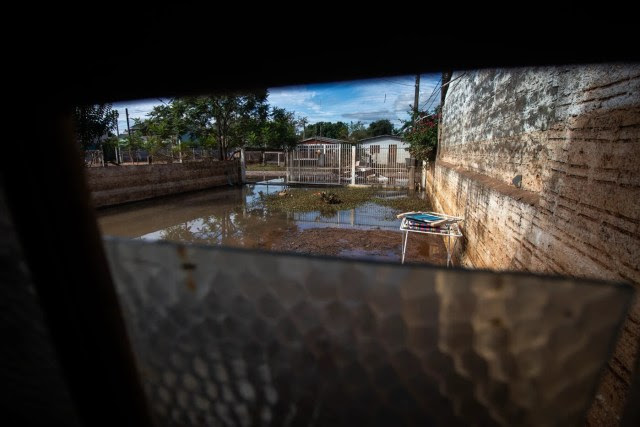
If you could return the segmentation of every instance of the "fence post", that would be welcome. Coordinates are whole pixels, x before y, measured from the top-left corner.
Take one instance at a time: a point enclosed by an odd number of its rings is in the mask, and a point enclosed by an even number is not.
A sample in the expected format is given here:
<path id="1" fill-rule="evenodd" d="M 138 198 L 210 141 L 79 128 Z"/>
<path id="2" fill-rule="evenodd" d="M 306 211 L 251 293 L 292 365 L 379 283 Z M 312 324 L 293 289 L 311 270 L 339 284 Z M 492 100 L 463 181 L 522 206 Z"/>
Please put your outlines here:
<path id="1" fill-rule="evenodd" d="M 342 144 L 339 144 L 338 147 L 338 185 L 342 184 L 341 183 L 341 172 L 342 174 L 341 167 L 341 154 Z"/>
<path id="2" fill-rule="evenodd" d="M 352 146 L 351 155 L 351 184 L 355 186 L 356 180 L 356 169 L 355 165 L 356 161 L 356 146 Z"/>
<path id="3" fill-rule="evenodd" d="M 241 178 L 241 182 L 242 184 L 246 183 L 246 167 L 245 152 L 244 148 L 241 148 L 240 153 L 240 162 Z"/>

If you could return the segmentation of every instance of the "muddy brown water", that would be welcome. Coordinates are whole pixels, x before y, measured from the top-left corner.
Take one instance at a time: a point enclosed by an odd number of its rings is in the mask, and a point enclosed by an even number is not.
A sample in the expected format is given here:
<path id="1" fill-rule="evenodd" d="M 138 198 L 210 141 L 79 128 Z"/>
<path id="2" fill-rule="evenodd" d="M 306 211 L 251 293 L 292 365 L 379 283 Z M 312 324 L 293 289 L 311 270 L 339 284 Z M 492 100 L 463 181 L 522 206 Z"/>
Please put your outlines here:
<path id="1" fill-rule="evenodd" d="M 149 240 L 166 240 L 179 242 L 229 246 L 352 258 L 365 258 L 400 262 L 402 234 L 399 230 L 400 221 L 396 218 L 394 209 L 369 202 L 354 209 L 344 210 L 328 215 L 317 212 L 270 212 L 261 202 L 261 195 L 282 191 L 281 182 L 253 183 L 240 188 L 221 188 L 169 197 L 98 210 L 98 221 L 103 234 L 107 235 Z M 406 262 L 446 264 L 446 249 L 440 236 L 412 234 L 407 247 Z M 417 197 L 404 191 L 381 191 L 380 197 Z"/>

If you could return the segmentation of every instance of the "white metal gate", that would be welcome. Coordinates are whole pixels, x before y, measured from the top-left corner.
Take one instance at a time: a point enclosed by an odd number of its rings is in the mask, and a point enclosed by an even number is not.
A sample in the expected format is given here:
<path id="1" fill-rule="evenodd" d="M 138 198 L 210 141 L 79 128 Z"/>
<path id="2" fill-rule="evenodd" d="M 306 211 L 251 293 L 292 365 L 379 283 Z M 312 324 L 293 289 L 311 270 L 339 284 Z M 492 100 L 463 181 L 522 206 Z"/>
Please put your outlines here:
<path id="1" fill-rule="evenodd" d="M 329 184 L 338 185 L 348 183 L 351 171 L 350 164 L 350 146 L 338 144 L 301 144 L 293 150 L 288 153 L 287 172 L 288 182 L 295 183 L 324 184 Z"/>
<path id="2" fill-rule="evenodd" d="M 358 146 L 346 144 L 311 144 L 300 145 L 288 153 L 287 170 L 287 182 L 294 183 L 340 185 L 356 184 L 363 185 L 374 185 L 396 187 L 407 187 L 409 180 L 409 153 L 404 148 L 392 145 L 382 147 L 378 146 Z"/>

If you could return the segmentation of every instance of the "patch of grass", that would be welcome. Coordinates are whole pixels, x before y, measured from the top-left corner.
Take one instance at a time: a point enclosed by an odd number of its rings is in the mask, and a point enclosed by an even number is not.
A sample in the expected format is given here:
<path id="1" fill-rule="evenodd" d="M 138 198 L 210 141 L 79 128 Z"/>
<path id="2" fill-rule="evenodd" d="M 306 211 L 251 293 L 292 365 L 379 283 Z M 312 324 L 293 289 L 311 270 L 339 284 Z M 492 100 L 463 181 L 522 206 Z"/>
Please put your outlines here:
<path id="1" fill-rule="evenodd" d="M 377 204 L 390 207 L 398 212 L 396 213 L 415 211 L 432 211 L 432 207 L 428 199 L 422 199 L 415 197 L 403 197 L 401 198 L 388 199 L 378 198 L 374 198 L 372 201 Z"/>
<path id="2" fill-rule="evenodd" d="M 263 195 L 261 201 L 268 209 L 289 212 L 303 212 L 318 211 L 325 215 L 331 215 L 340 210 L 345 210 L 354 208 L 368 202 L 389 207 L 397 213 L 412 211 L 431 211 L 432 207 L 428 199 L 423 199 L 415 197 L 401 197 L 391 199 L 376 197 L 380 190 L 373 188 L 361 188 L 340 187 L 331 189 L 319 188 L 295 188 L 286 190 L 282 196 L 277 194 Z M 339 203 L 330 203 L 329 200 L 339 200 Z M 328 193 L 332 196 L 327 197 Z"/>
<path id="3" fill-rule="evenodd" d="M 247 164 L 246 170 L 251 171 L 284 171 L 286 170 L 284 166 L 278 166 L 273 164 L 269 164 L 263 165 L 259 163 L 255 163 L 257 164 Z"/>
<path id="4" fill-rule="evenodd" d="M 320 188 L 308 189 L 290 189 L 286 191 L 286 195 L 281 196 L 277 194 L 264 195 L 262 199 L 265 206 L 269 209 L 291 212 L 300 212 L 319 211 L 325 213 L 337 212 L 339 210 L 352 209 L 364 203 L 372 201 L 376 190 L 368 188 L 332 188 L 329 190 Z M 334 194 L 341 202 L 336 204 L 327 203 L 322 197 L 322 193 L 327 191 Z"/>

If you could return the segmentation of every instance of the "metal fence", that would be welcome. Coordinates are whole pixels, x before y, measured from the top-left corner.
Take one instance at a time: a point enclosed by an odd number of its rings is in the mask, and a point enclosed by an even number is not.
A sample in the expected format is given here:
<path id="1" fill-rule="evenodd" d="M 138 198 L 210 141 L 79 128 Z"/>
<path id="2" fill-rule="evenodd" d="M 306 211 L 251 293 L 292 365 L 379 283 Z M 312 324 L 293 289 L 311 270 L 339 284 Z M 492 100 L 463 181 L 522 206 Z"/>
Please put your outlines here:
<path id="1" fill-rule="evenodd" d="M 409 167 L 410 157 L 408 151 L 404 148 L 396 145 L 380 146 L 373 145 L 361 146 L 354 146 L 347 144 L 314 144 L 312 145 L 300 145 L 288 153 L 287 170 L 288 183 L 298 183 L 339 185 L 357 184 L 364 185 L 375 185 L 395 187 L 407 187 L 409 182 Z"/>
<path id="2" fill-rule="evenodd" d="M 216 149 L 197 147 L 185 147 L 179 150 L 162 147 L 151 150 L 141 149 L 122 149 L 116 150 L 111 160 L 109 158 L 105 159 L 103 150 L 88 150 L 84 151 L 84 162 L 86 167 L 100 166 L 104 166 L 106 160 L 123 164 L 131 163 L 135 164 L 140 163 L 149 163 L 150 157 L 154 163 L 169 163 L 193 161 L 208 159 L 218 159 L 219 154 Z"/>
<path id="3" fill-rule="evenodd" d="M 287 172 L 288 182 L 295 183 L 330 184 L 338 185 L 348 183 L 351 171 L 350 164 L 350 146 L 337 144 L 310 144 L 308 145 L 300 145 L 288 153 Z"/>
<path id="4" fill-rule="evenodd" d="M 396 145 L 390 145 L 383 147 L 374 145 L 356 147 L 356 162 L 355 169 L 356 171 L 355 184 L 387 185 L 394 187 L 407 187 L 409 179 L 409 163 L 410 157 L 407 150 Z"/>
<path id="5" fill-rule="evenodd" d="M 85 150 L 83 154 L 84 156 L 84 163 L 86 167 L 100 166 L 104 166 L 104 156 L 102 150 Z"/>

